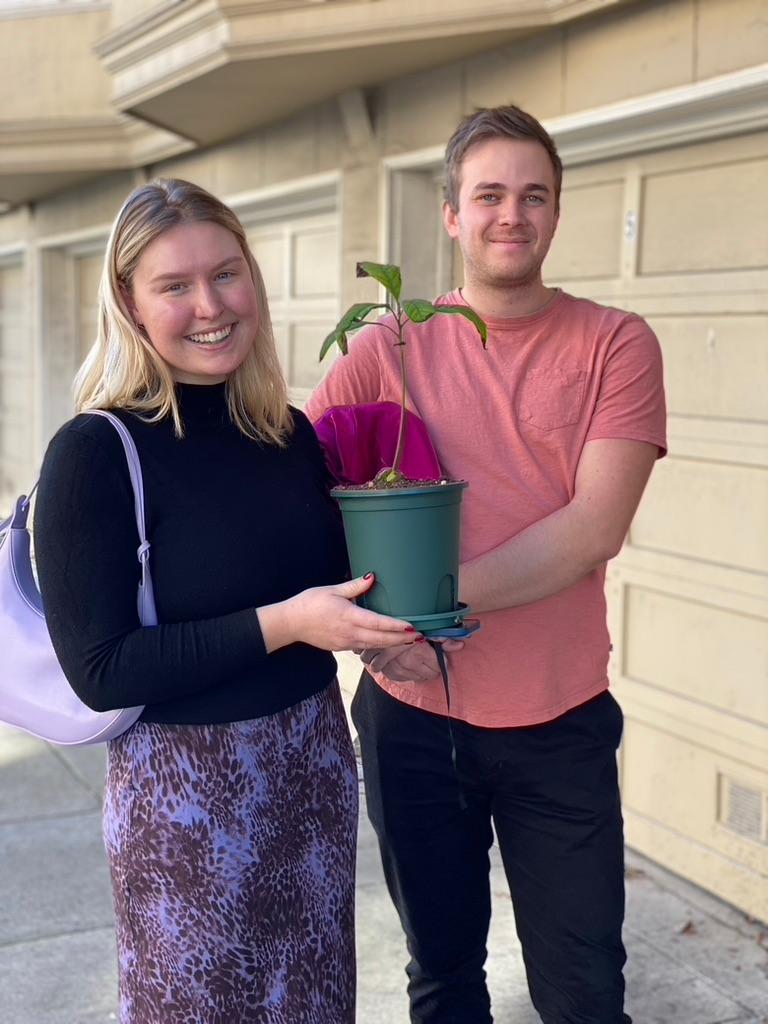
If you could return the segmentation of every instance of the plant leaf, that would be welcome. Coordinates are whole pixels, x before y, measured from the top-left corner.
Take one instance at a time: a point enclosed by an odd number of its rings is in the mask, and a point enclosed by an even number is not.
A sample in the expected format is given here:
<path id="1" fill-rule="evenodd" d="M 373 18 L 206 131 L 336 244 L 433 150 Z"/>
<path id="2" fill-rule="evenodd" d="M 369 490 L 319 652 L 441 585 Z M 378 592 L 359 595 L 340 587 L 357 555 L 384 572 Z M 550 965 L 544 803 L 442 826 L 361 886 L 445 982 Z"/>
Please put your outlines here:
<path id="1" fill-rule="evenodd" d="M 470 307 L 459 305 L 440 305 L 436 307 L 436 312 L 441 314 L 460 315 L 470 321 L 476 328 L 480 336 L 484 349 L 487 345 L 487 326 L 480 316 Z"/>
<path id="2" fill-rule="evenodd" d="M 440 310 L 432 303 L 422 299 L 403 300 L 402 305 L 406 315 L 410 321 L 417 324 L 426 322 Z"/>
<path id="3" fill-rule="evenodd" d="M 398 266 L 387 264 L 381 264 L 366 261 L 356 263 L 356 277 L 371 277 L 379 283 L 383 285 L 394 298 L 399 301 L 402 287 L 401 273 Z"/>
<path id="4" fill-rule="evenodd" d="M 323 359 L 333 345 L 337 344 L 343 355 L 347 353 L 347 342 L 346 333 L 356 330 L 368 323 L 365 318 L 371 311 L 377 308 L 389 308 L 381 304 L 375 303 L 356 303 L 351 306 L 342 317 L 335 327 L 325 338 L 320 351 L 319 362 Z"/>
<path id="5" fill-rule="evenodd" d="M 338 344 L 339 348 L 343 351 L 341 340 L 342 333 L 336 328 L 326 336 L 321 347 L 318 361 L 322 361 L 327 353 L 333 346 L 334 344 Z"/>

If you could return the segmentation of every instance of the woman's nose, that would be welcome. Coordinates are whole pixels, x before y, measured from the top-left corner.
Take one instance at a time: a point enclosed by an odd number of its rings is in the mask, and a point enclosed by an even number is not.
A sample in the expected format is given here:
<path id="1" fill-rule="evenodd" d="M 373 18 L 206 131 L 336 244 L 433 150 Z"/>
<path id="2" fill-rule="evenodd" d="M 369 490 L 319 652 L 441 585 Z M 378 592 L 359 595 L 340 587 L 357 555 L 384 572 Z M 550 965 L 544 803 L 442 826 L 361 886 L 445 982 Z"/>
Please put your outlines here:
<path id="1" fill-rule="evenodd" d="M 223 311 L 223 304 L 215 287 L 209 284 L 199 286 L 196 295 L 196 315 L 202 319 L 214 319 Z"/>

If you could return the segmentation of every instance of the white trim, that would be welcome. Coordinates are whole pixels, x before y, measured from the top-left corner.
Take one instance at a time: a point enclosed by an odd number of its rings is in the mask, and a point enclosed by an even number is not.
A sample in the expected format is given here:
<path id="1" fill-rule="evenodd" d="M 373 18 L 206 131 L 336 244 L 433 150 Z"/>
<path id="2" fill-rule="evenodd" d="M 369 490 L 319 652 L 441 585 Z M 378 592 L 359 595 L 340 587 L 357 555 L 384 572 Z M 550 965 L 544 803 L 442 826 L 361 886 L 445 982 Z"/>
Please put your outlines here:
<path id="1" fill-rule="evenodd" d="M 383 157 L 382 164 L 386 169 L 393 170 L 427 168 L 441 163 L 444 157 L 445 151 L 445 146 L 433 146 L 422 149 Z"/>
<path id="2" fill-rule="evenodd" d="M 91 245 L 96 246 L 102 238 L 105 242 L 109 236 L 111 225 L 106 223 L 102 225 L 35 239 L 35 246 L 42 249 L 59 248 L 65 249 L 87 247 Z"/>
<path id="3" fill-rule="evenodd" d="M 235 210 L 240 218 L 253 222 L 299 216 L 303 214 L 338 209 L 341 171 L 332 171 L 308 176 L 223 197 L 224 202 Z"/>
<path id="4" fill-rule="evenodd" d="M 716 138 L 761 130 L 768 126 L 768 62 L 696 83 L 666 90 L 545 121 L 544 125 L 555 140 L 565 166 L 682 145 Z"/>
<path id="5" fill-rule="evenodd" d="M 64 15 L 111 9 L 111 3 L 107 0 L 0 0 L 0 20 L 6 20 L 57 15 Z"/>
<path id="6" fill-rule="evenodd" d="M 700 141 L 761 130 L 768 127 L 768 62 L 692 84 L 681 86 L 543 121 L 543 125 L 554 138 L 564 165 L 571 166 L 586 162 L 673 147 Z M 441 164 L 445 147 L 433 146 L 418 150 L 387 156 L 381 161 L 387 171 L 426 168 Z"/>
<path id="7" fill-rule="evenodd" d="M 30 244 L 26 242 L 15 242 L 0 246 L 0 265 L 6 265 L 11 264 L 20 260 L 23 262 L 30 250 Z"/>

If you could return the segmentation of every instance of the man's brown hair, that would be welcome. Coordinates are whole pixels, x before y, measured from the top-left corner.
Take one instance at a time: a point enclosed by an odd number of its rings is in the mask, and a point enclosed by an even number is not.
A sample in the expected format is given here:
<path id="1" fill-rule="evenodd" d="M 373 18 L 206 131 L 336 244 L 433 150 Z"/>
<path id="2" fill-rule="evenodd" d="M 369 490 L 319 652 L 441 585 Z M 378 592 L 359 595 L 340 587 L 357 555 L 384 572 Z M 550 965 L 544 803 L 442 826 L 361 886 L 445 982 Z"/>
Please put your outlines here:
<path id="1" fill-rule="evenodd" d="M 492 108 L 482 108 L 464 118 L 460 123 L 447 144 L 445 155 L 446 178 L 445 197 L 452 209 L 458 210 L 462 162 L 469 148 L 479 142 L 501 137 L 539 142 L 545 149 L 554 169 L 556 209 L 559 205 L 563 167 L 553 140 L 537 119 L 513 104 Z"/>

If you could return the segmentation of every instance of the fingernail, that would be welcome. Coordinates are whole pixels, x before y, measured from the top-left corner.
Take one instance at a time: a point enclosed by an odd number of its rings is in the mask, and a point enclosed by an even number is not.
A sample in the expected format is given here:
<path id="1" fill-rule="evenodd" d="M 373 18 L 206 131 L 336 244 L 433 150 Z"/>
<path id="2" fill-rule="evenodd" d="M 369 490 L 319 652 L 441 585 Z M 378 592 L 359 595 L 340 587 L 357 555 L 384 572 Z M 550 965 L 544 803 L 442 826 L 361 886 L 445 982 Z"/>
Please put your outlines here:
<path id="1" fill-rule="evenodd" d="M 368 580 L 374 578 L 375 578 L 375 574 L 371 571 L 368 571 L 363 577 L 364 580 Z"/>
<path id="2" fill-rule="evenodd" d="M 416 637 L 414 642 L 418 643 L 422 643 L 427 642 L 427 638 L 423 636 L 420 636 Z"/>
<path id="3" fill-rule="evenodd" d="M 405 631 L 412 632 L 417 632 L 416 628 L 411 625 L 406 625 L 404 628 Z"/>

